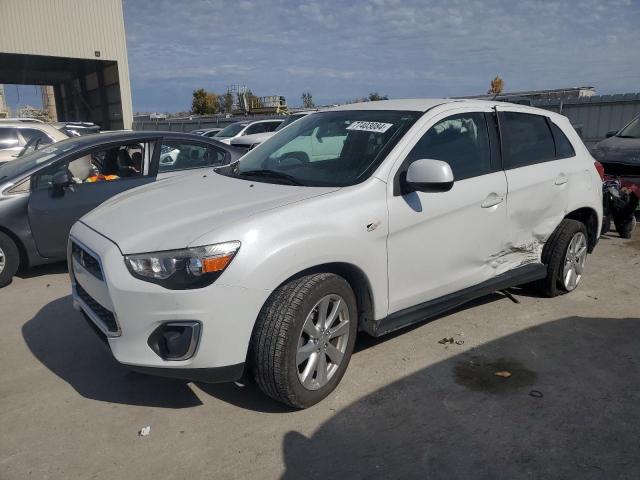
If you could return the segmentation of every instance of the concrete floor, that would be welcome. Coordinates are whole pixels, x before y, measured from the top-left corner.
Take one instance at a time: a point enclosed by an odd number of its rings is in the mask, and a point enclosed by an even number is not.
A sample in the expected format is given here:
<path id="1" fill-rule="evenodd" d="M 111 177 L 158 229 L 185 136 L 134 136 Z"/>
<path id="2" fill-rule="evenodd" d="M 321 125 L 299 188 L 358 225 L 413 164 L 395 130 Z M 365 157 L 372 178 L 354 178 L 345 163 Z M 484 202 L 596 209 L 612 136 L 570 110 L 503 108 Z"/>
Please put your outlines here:
<path id="1" fill-rule="evenodd" d="M 451 314 L 380 340 L 362 338 L 341 385 L 325 402 L 305 411 L 291 411 L 261 395 L 255 386 L 189 384 L 131 373 L 117 364 L 77 312 L 71 308 L 68 279 L 63 265 L 37 269 L 0 291 L 2 334 L 0 338 L 0 479 L 99 479 L 232 478 L 311 478 L 342 474 L 344 478 L 581 478 L 640 478 L 640 232 L 631 240 L 620 240 L 615 233 L 602 239 L 594 256 L 589 257 L 586 277 L 577 292 L 550 300 L 518 292 L 519 305 L 496 293 Z M 496 370 L 510 370 L 512 377 L 505 380 L 494 375 Z M 150 436 L 138 437 L 139 428 L 150 425 Z M 437 341 L 450 336 L 457 342 L 446 346 Z"/>

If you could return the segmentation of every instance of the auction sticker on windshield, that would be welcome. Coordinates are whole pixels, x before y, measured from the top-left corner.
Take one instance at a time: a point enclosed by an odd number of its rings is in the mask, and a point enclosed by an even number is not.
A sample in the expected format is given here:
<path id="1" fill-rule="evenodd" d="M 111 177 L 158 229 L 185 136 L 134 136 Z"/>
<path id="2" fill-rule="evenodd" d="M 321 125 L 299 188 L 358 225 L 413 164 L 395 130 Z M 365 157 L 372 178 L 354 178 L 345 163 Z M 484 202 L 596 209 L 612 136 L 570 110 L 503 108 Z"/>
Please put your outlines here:
<path id="1" fill-rule="evenodd" d="M 345 129 L 347 130 L 351 130 L 372 132 L 377 133 L 385 133 L 393 124 L 388 123 L 365 121 L 355 121 Z"/>

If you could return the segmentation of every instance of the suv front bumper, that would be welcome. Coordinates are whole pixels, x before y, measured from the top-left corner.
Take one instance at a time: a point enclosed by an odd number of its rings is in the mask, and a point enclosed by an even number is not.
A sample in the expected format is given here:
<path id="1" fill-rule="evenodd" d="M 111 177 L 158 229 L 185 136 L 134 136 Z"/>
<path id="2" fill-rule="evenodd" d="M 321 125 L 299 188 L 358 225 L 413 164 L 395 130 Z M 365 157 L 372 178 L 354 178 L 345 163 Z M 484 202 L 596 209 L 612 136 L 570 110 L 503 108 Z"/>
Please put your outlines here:
<path id="1" fill-rule="evenodd" d="M 157 285 L 134 278 L 126 267 L 123 256 L 116 244 L 78 221 L 71 232 L 68 256 L 69 270 L 72 285 L 74 306 L 81 311 L 106 341 L 116 360 L 132 369 L 151 374 L 200 381 L 217 382 L 237 380 L 242 374 L 254 323 L 262 306 L 271 292 L 267 290 L 250 289 L 222 284 L 223 277 L 208 287 L 191 290 L 169 290 Z M 162 325 L 176 322 L 196 322 L 202 325 L 191 357 L 184 360 L 165 360 L 150 346 L 150 337 Z M 72 244 L 78 245 L 83 252 L 72 251 Z"/>

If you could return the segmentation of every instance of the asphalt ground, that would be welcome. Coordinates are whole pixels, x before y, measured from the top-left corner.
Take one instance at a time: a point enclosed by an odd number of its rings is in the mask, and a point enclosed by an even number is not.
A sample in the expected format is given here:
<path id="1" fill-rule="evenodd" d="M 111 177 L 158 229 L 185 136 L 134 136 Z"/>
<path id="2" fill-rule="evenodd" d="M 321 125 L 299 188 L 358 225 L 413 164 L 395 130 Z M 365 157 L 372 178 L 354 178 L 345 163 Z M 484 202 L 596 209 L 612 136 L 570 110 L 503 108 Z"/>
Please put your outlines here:
<path id="1" fill-rule="evenodd" d="M 305 411 L 293 411 L 263 396 L 255 385 L 195 384 L 132 373 L 115 362 L 106 348 L 71 305 L 69 280 L 64 265 L 47 266 L 27 273 L 0 291 L 1 332 L 0 339 L 0 479 L 12 479 L 319 478 L 338 475 L 343 478 L 514 479 L 523 478 L 640 479 L 640 232 L 631 240 L 620 239 L 615 232 L 603 237 L 588 261 L 584 281 L 574 293 L 552 299 L 541 298 L 525 291 L 511 290 L 518 303 L 498 292 L 450 313 L 382 339 L 361 338 L 342 383 L 325 401 Z M 147 437 L 137 434 L 144 426 L 151 426 Z M 494 375 L 502 370 L 512 374 L 507 378 Z"/>

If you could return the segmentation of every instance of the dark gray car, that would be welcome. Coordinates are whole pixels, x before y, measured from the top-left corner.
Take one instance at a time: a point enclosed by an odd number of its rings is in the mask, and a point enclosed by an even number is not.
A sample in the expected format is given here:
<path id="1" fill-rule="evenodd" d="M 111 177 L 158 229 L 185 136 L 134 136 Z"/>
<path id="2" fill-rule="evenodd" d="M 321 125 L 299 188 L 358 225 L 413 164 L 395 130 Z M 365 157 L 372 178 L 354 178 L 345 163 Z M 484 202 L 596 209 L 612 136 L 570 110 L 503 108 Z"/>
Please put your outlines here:
<path id="1" fill-rule="evenodd" d="M 54 144 L 0 166 L 0 287 L 7 285 L 18 269 L 66 259 L 67 239 L 71 226 L 82 216 L 108 199 L 121 192 L 168 177 L 185 174 L 195 169 L 207 169 L 230 164 L 244 153 L 210 138 L 188 134 L 167 132 L 115 132 L 71 138 Z"/>
<path id="2" fill-rule="evenodd" d="M 619 176 L 632 183 L 640 183 L 640 114 L 618 132 L 609 132 L 606 139 L 598 143 L 594 148 L 592 154 L 597 160 L 603 164 L 606 174 L 611 175 Z"/>

